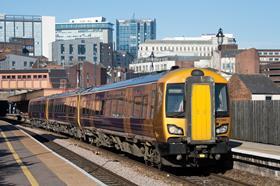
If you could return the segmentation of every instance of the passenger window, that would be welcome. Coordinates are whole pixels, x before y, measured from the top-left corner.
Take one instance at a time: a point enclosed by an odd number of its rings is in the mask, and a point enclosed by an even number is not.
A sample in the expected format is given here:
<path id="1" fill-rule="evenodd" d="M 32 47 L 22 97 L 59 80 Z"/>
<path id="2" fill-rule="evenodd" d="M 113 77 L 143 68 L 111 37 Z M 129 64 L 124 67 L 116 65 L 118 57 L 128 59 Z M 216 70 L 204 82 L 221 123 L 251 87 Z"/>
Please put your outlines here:
<path id="1" fill-rule="evenodd" d="M 135 98 L 134 96 L 133 105 L 133 114 L 132 116 L 136 118 L 141 118 L 142 116 L 142 96 L 136 96 Z"/>
<path id="2" fill-rule="evenodd" d="M 144 96 L 143 99 L 142 108 L 143 106 L 142 111 L 142 118 L 147 118 L 148 114 L 147 115 L 148 111 L 148 96 Z"/>
<path id="3" fill-rule="evenodd" d="M 104 114 L 106 116 L 110 116 L 111 114 L 111 100 L 107 99 L 109 100 L 105 100 Z"/>

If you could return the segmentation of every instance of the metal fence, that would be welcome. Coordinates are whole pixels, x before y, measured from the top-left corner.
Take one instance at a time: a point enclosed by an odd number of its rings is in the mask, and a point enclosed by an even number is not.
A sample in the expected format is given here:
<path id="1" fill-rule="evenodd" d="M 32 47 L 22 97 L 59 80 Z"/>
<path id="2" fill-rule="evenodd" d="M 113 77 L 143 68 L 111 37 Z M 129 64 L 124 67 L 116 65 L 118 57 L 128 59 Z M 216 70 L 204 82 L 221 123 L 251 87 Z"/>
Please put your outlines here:
<path id="1" fill-rule="evenodd" d="M 231 118 L 232 123 L 231 134 L 231 138 L 236 139 L 247 141 L 264 143 L 269 144 L 280 145 L 280 103 L 279 99 L 274 101 L 231 101 Z"/>

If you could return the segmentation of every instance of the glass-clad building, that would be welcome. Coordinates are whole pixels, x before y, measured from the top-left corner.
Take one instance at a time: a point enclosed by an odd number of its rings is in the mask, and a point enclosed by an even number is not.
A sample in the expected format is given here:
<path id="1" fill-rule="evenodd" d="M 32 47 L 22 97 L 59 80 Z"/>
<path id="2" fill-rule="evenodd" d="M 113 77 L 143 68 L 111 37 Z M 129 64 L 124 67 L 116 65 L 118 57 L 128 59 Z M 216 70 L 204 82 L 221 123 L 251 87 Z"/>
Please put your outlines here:
<path id="1" fill-rule="evenodd" d="M 70 21 L 66 23 L 57 23 L 56 26 L 56 40 L 69 40 L 83 38 L 92 38 L 96 37 L 99 38 L 101 42 L 111 44 L 113 43 L 113 24 L 109 22 L 108 23 L 104 17 L 94 17 L 90 18 L 81 18 L 68 20 Z"/>
<path id="2" fill-rule="evenodd" d="M 0 14 L 0 42 L 9 42 L 14 38 L 34 38 L 34 55 L 37 56 L 42 56 L 42 55 L 46 57 L 51 58 L 51 51 L 49 47 L 51 43 L 55 40 L 55 17 L 46 16 L 22 15 L 10 15 Z"/>
<path id="3" fill-rule="evenodd" d="M 139 44 L 144 42 L 147 40 L 152 40 L 156 39 L 156 20 L 154 19 L 146 19 L 148 20 L 143 19 L 139 20 L 135 19 L 131 19 L 129 20 L 116 20 L 116 44 L 117 50 L 124 51 L 128 52 L 134 56 L 137 56 L 137 53 Z"/>

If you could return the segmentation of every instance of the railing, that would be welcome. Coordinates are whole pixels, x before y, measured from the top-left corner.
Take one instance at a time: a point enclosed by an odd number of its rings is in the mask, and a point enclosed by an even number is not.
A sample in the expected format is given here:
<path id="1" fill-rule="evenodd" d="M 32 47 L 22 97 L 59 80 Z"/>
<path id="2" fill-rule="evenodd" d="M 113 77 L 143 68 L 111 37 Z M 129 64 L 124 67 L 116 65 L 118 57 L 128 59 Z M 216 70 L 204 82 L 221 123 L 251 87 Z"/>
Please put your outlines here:
<path id="1" fill-rule="evenodd" d="M 231 101 L 231 119 L 232 123 L 231 138 L 236 139 L 247 141 L 263 143 L 267 144 L 280 145 L 280 100 L 275 100 L 273 101 Z"/>

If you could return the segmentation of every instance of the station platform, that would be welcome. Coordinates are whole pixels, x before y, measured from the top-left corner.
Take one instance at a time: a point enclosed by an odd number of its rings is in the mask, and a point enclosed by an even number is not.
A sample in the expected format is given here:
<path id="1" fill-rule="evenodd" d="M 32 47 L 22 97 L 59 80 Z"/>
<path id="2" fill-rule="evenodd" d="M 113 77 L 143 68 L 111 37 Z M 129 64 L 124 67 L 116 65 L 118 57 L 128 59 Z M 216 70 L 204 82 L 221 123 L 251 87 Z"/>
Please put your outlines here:
<path id="1" fill-rule="evenodd" d="M 250 172 L 258 175 L 270 177 L 274 179 L 280 180 L 280 146 L 274 145 L 265 144 L 257 143 L 242 141 L 234 140 L 230 140 L 230 144 L 232 148 L 233 168 L 241 170 Z"/>
<path id="2" fill-rule="evenodd" d="M 237 153 L 245 154 L 255 156 L 269 159 L 280 160 L 280 146 L 266 144 L 249 142 L 245 141 L 235 140 L 230 140 L 230 145 L 232 148 L 232 152 Z"/>
<path id="3" fill-rule="evenodd" d="M 67 185 L 100 185 L 100 182 L 66 160 L 60 157 L 50 150 L 45 147 L 25 133 L 14 126 L 5 121 L 0 120 L 0 185 L 54 185 L 58 186 Z"/>

